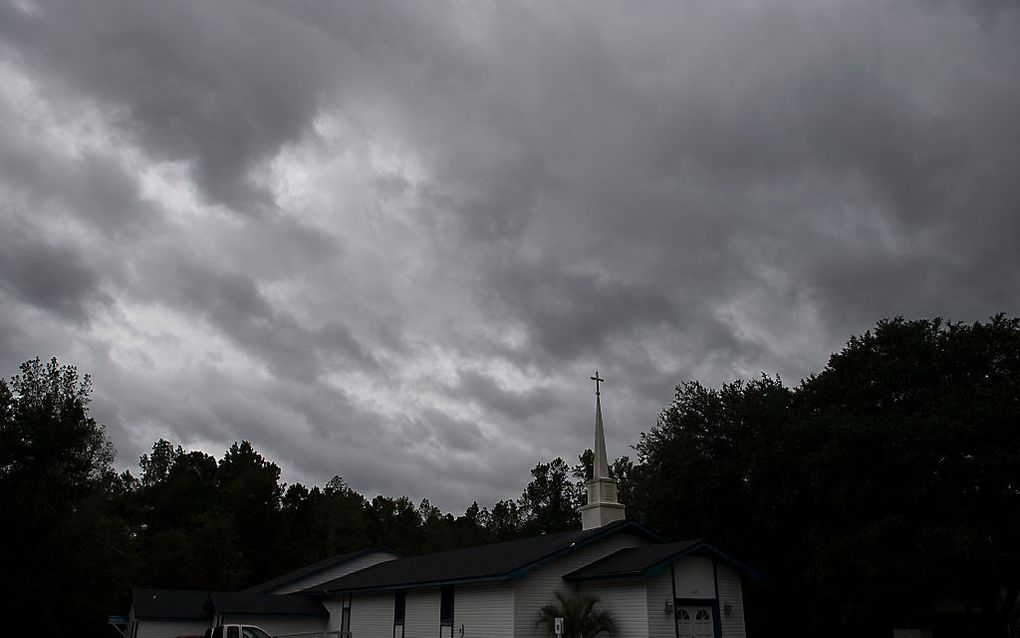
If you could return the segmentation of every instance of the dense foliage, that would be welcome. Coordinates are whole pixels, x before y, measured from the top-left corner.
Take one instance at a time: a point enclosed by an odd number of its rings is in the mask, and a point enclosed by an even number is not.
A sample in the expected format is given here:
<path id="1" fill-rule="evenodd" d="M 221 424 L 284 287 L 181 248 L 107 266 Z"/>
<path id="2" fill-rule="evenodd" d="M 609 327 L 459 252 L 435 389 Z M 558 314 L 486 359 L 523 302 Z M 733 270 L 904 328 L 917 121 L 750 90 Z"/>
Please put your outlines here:
<path id="1" fill-rule="evenodd" d="M 823 370 L 791 388 L 770 375 L 711 388 L 694 381 L 683 382 L 658 421 L 635 445 L 636 461 L 623 457 L 611 465 L 629 514 L 669 538 L 707 538 L 767 576 L 748 591 L 749 631 L 760 636 L 877 634 L 939 605 L 971 610 L 959 631 L 976 635 L 1005 635 L 1015 616 L 1020 567 L 1020 320 L 1000 316 L 972 325 L 898 319 L 880 322 L 873 331 L 851 339 Z M 40 619 L 42 634 L 106 635 L 105 615 L 125 609 L 128 586 L 234 590 L 330 555 L 380 543 L 411 553 L 435 551 L 579 527 L 578 507 L 584 503 L 583 479 L 592 472 L 590 450 L 573 467 L 560 458 L 536 465 L 521 496 L 482 508 L 475 502 L 459 517 L 402 497 L 364 497 L 337 476 L 323 487 L 281 483 L 279 467 L 245 441 L 233 444 L 220 459 L 159 440 L 141 459 L 138 477 L 111 471 L 112 451 L 101 426 L 88 416 L 89 384 L 73 367 L 35 360 L 23 363 L 20 374 L 0 384 L 0 503 L 8 523 L 0 527 L 6 555 L 0 571 L 0 601 L 9 617 Z"/>
<path id="2" fill-rule="evenodd" d="M 639 441 L 632 507 L 652 527 L 673 537 L 706 537 L 749 562 L 769 578 L 752 591 L 750 614 L 762 635 L 876 635 L 884 628 L 910 623 L 932 608 L 973 610 L 964 617 L 942 616 L 940 623 L 961 622 L 958 635 L 1001 636 L 1015 623 L 1020 564 L 1020 320 L 996 316 L 988 322 L 969 325 L 899 319 L 879 322 L 875 330 L 851 339 L 823 370 L 792 389 L 770 376 L 711 389 L 694 382 L 682 384 L 657 425 Z M 784 608 L 797 600 L 797 624 L 770 611 Z"/>
<path id="3" fill-rule="evenodd" d="M 588 596 L 566 596 L 559 592 L 555 592 L 555 602 L 547 604 L 539 610 L 536 620 L 536 626 L 545 630 L 546 635 L 555 638 L 555 622 L 557 618 L 563 619 L 563 638 L 593 638 L 600 635 L 611 637 L 616 633 L 616 622 L 614 616 L 608 611 L 600 607 L 598 598 Z"/>

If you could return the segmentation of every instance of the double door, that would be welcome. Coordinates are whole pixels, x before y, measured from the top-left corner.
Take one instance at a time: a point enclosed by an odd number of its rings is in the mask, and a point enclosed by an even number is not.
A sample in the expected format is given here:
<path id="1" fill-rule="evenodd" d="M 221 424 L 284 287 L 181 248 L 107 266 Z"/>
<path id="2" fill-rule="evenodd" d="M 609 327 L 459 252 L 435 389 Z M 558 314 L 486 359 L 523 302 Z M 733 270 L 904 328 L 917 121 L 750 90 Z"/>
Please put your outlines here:
<path id="1" fill-rule="evenodd" d="M 679 638 L 716 638 L 712 606 L 680 604 L 676 606 L 676 620 Z"/>

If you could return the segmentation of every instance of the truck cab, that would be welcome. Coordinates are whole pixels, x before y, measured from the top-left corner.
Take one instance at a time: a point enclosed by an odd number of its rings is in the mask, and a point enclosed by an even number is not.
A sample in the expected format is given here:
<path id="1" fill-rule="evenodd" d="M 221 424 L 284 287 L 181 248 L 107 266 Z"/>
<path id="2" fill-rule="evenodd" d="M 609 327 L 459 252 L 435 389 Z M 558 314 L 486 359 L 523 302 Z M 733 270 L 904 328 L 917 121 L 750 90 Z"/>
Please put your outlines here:
<path id="1" fill-rule="evenodd" d="M 257 626 L 251 625 L 225 624 L 206 630 L 204 638 L 272 638 L 269 634 Z"/>

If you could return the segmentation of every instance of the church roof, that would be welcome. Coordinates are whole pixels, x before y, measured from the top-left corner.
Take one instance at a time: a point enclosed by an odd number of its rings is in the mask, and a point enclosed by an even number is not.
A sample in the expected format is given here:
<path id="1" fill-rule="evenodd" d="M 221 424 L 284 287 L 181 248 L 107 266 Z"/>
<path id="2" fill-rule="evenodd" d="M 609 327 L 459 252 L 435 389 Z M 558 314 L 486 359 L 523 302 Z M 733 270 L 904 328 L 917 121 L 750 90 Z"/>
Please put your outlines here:
<path id="1" fill-rule="evenodd" d="M 531 569 L 569 552 L 612 534 L 623 532 L 634 532 L 658 542 L 660 538 L 636 521 L 619 521 L 599 528 L 563 532 L 439 553 L 408 557 L 384 562 L 305 590 L 310 593 L 339 592 L 446 584 L 460 582 L 506 580 L 521 577 Z"/>
<path id="2" fill-rule="evenodd" d="M 761 578 L 756 572 L 714 547 L 700 540 L 682 541 L 656 544 L 622 549 L 616 552 L 563 576 L 564 580 L 570 581 L 654 575 L 660 569 L 680 558 L 693 555 L 710 557 L 754 579 Z"/>
<path id="3" fill-rule="evenodd" d="M 319 572 L 350 561 L 373 552 L 388 552 L 396 556 L 403 556 L 403 554 L 387 546 L 380 545 L 332 556 L 312 564 L 304 566 L 275 578 L 255 585 L 244 590 L 245 593 L 267 593 L 276 588 Z"/>

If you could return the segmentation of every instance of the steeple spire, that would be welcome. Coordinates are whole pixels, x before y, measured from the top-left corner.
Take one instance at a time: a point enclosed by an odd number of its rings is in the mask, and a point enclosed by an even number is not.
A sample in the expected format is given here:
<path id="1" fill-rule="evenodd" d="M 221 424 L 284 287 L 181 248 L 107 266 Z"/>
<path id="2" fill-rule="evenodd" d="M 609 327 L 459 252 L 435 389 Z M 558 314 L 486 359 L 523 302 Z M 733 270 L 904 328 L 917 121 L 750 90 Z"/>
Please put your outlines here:
<path id="1" fill-rule="evenodd" d="M 596 402 L 595 425 L 595 437 L 593 471 L 593 479 L 610 478 L 607 456 L 600 395 L 600 388 L 599 383 L 606 381 L 600 377 L 596 369 L 595 376 L 590 378 L 596 382 Z"/>
<path id="2" fill-rule="evenodd" d="M 596 369 L 595 375 L 590 379 L 596 382 L 595 440 L 592 478 L 586 483 L 587 497 L 587 504 L 581 508 L 583 530 L 592 529 L 625 518 L 625 506 L 617 502 L 617 485 L 615 479 L 610 477 L 601 405 L 600 383 L 604 382 Z"/>

